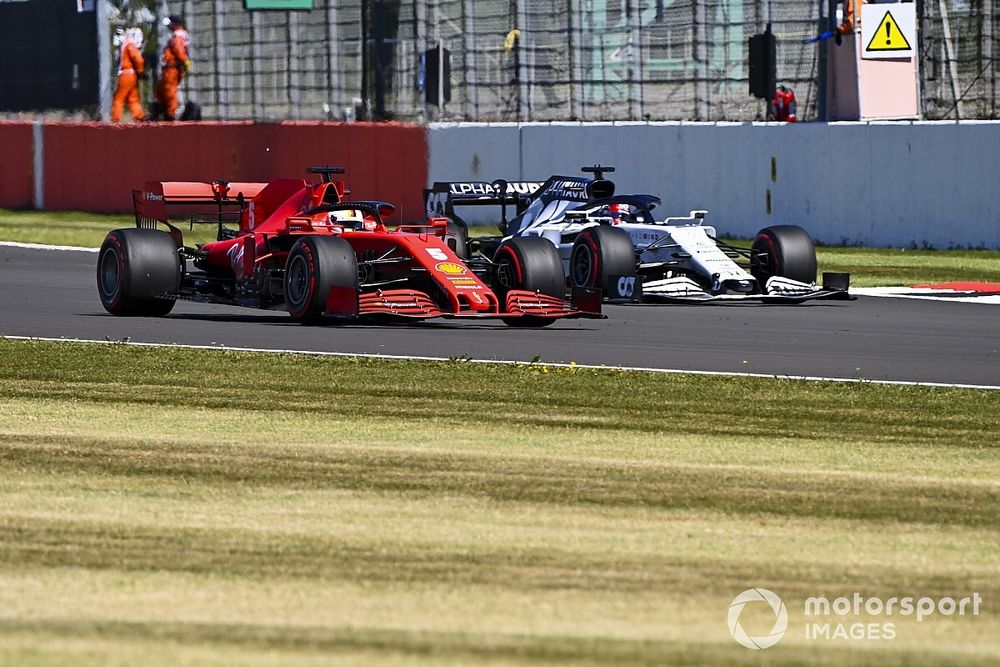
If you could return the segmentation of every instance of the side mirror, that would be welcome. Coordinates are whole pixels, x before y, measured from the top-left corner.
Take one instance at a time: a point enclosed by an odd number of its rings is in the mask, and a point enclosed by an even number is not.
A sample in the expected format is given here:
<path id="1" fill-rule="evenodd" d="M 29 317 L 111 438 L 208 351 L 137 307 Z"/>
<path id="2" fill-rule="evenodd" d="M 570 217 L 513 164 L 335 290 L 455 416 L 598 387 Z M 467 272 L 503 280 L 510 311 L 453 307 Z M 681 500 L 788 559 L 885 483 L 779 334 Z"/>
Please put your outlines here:
<path id="1" fill-rule="evenodd" d="M 428 225 L 433 231 L 435 235 L 443 238 L 447 235 L 449 218 L 441 217 L 430 218 Z"/>

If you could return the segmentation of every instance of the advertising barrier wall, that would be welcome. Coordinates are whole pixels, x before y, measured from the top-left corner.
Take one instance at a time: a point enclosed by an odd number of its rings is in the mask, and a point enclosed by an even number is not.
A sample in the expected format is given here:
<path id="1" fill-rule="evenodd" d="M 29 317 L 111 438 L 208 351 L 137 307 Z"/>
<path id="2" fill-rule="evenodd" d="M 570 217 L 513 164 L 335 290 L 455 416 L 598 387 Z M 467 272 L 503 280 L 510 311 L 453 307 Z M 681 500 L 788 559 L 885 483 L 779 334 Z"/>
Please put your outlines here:
<path id="1" fill-rule="evenodd" d="M 122 212 L 131 211 L 131 191 L 148 180 L 231 181 L 265 181 L 277 177 L 308 178 L 304 168 L 315 165 L 335 165 L 347 168 L 345 177 L 354 199 L 382 199 L 397 205 L 396 221 L 409 221 L 422 218 L 421 190 L 427 179 L 426 129 L 418 126 L 396 124 L 294 123 L 212 123 L 110 125 L 99 123 L 45 123 L 40 126 L 42 165 L 39 195 L 33 204 L 46 210 L 79 210 L 95 212 Z M 0 206 L 17 207 L 31 206 L 32 123 L 9 125 L 15 151 L 26 151 L 28 169 L 28 199 L 23 198 L 24 183 L 4 183 L 0 188 Z M 2 161 L 3 174 L 20 168 L 9 157 Z M 10 155 L 5 134 L 1 134 L 5 154 Z M 28 140 L 25 148 L 22 129 Z"/>
<path id="2" fill-rule="evenodd" d="M 760 228 L 775 224 L 801 224 L 821 243 L 908 247 L 1000 247 L 1000 204 L 995 195 L 995 160 L 1000 151 L 1000 122 L 982 121 L 942 122 L 823 123 L 567 123 L 506 125 L 432 124 L 429 134 L 431 180 L 543 180 L 552 174 L 575 175 L 581 166 L 599 163 L 614 166 L 618 193 L 639 192 L 663 197 L 662 218 L 701 208 L 709 210 L 707 221 L 726 234 L 749 238 Z M 491 222 L 497 215 L 488 209 L 469 212 L 479 222 Z"/>
<path id="3" fill-rule="evenodd" d="M 2 154 L 0 161 L 0 206 L 11 208 L 25 208 L 31 206 L 33 199 L 33 127 L 31 123 L 0 121 L 0 150 Z"/>
<path id="4" fill-rule="evenodd" d="M 416 221 L 423 216 L 421 189 L 433 180 L 542 180 L 554 173 L 572 175 L 585 165 L 614 165 L 619 192 L 647 192 L 663 197 L 662 217 L 700 208 L 709 210 L 707 221 L 725 234 L 748 237 L 766 225 L 801 224 L 821 243 L 908 247 L 1000 247 L 1000 206 L 995 199 L 995 156 L 1000 154 L 1000 121 L 956 122 L 808 123 L 654 123 L 434 124 L 428 129 L 418 125 L 304 122 L 258 124 L 246 122 L 114 125 L 95 123 L 0 122 L 0 207 L 117 212 L 130 211 L 130 191 L 147 180 L 266 180 L 276 177 L 305 177 L 306 165 L 333 164 L 345 167 L 353 199 L 385 199 L 400 207 L 393 221 Z M 495 222 L 496 212 L 477 208 L 469 216 L 480 222 Z"/>

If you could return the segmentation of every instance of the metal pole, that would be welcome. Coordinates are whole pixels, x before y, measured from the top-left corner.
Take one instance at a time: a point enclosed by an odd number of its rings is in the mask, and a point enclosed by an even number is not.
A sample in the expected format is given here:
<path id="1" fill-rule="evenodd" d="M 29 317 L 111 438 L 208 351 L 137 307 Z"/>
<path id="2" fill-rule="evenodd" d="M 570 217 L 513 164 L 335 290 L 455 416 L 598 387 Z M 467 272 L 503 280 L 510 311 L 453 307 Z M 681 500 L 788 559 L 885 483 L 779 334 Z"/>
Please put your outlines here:
<path id="1" fill-rule="evenodd" d="M 385 82 L 384 78 L 385 66 L 383 59 L 385 52 L 385 25 L 384 4 L 382 0 L 375 0 L 374 11 L 374 47 L 373 54 L 374 82 L 374 113 L 373 118 L 380 121 L 385 120 L 386 115 L 385 108 Z"/>
<path id="2" fill-rule="evenodd" d="M 983 25 L 982 36 L 983 50 L 982 54 L 985 67 L 989 68 L 989 74 L 986 78 L 987 88 L 989 95 L 988 101 L 984 104 L 984 108 L 990 108 L 990 117 L 995 117 L 996 113 L 995 96 L 995 64 L 993 60 L 993 0 L 983 0 Z"/>
<path id="3" fill-rule="evenodd" d="M 519 85 L 518 121 L 531 120 L 529 77 L 526 60 L 527 50 L 525 46 L 528 38 L 528 29 L 527 14 L 525 6 L 525 0 L 517 0 L 517 28 L 521 31 L 515 46 L 515 65 L 517 69 L 517 77 Z"/>
<path id="4" fill-rule="evenodd" d="M 368 69 L 370 65 L 370 60 L 368 52 L 368 12 L 371 7 L 371 0 L 361 0 L 361 106 L 363 118 L 360 120 L 371 120 L 371 103 L 368 98 L 368 90 L 370 75 Z"/>
<path id="5" fill-rule="evenodd" d="M 707 31 L 707 11 L 704 0 L 694 0 L 693 6 L 694 12 L 694 22 L 693 31 L 695 62 L 697 69 L 695 80 L 695 116 L 697 120 L 705 120 L 709 119 L 708 64 L 707 46 L 705 42 L 705 35 Z"/>
<path id="6" fill-rule="evenodd" d="M 419 92 L 418 106 L 422 111 L 422 120 L 429 120 L 429 109 L 427 99 L 426 60 L 425 53 L 428 47 L 429 41 L 427 37 L 428 24 L 427 11 L 427 2 L 414 2 L 414 26 L 415 54 L 418 59 L 418 68 L 422 63 L 424 67 L 423 76 L 423 88 Z"/>
<path id="7" fill-rule="evenodd" d="M 827 66 L 828 60 L 828 45 L 827 40 L 822 40 L 815 45 L 818 50 L 817 59 L 818 63 L 817 88 L 817 121 L 823 122 L 827 121 L 827 100 L 828 78 Z M 833 0 L 818 0 L 817 5 L 819 16 L 817 34 L 821 34 L 832 28 L 828 27 L 833 23 L 829 16 L 825 16 L 825 10 Z"/>
<path id="8" fill-rule="evenodd" d="M 952 92 L 955 103 L 956 120 L 961 120 L 965 115 L 963 102 L 959 95 L 957 62 L 954 50 L 950 27 L 950 23 L 946 0 L 939 0 L 939 7 L 942 19 L 943 37 L 946 59 L 948 61 L 950 78 Z"/>
<path id="9" fill-rule="evenodd" d="M 288 41 L 287 58 L 288 84 L 288 100 L 290 108 L 290 116 L 297 121 L 301 116 L 301 91 L 299 74 L 301 65 L 300 51 L 298 39 L 298 14 L 294 11 L 289 11 L 287 22 L 287 37 Z"/>
<path id="10" fill-rule="evenodd" d="M 444 54 L 443 43 L 439 36 L 437 44 L 438 58 L 437 62 L 438 64 L 437 70 L 438 80 L 437 84 L 438 100 L 438 108 L 439 118 L 444 116 L 443 115 L 445 101 L 444 90 Z"/>
<path id="11" fill-rule="evenodd" d="M 577 27 L 579 20 L 580 5 L 578 0 L 569 0 L 568 5 L 567 27 L 568 33 L 568 58 L 569 64 L 568 71 L 569 75 L 568 88 L 569 115 L 571 120 L 579 120 L 579 113 L 577 98 L 577 83 L 580 79 L 579 49 L 579 36 Z"/>
<path id="12" fill-rule="evenodd" d="M 216 117 L 222 120 L 229 119 L 229 109 L 228 88 L 229 84 L 228 69 L 229 60 L 226 53 L 226 41 L 224 27 L 224 9 L 222 0 L 214 0 L 214 17 L 213 21 L 214 35 L 214 47 L 216 78 Z"/>
<path id="13" fill-rule="evenodd" d="M 342 74 L 338 46 L 340 42 L 337 21 L 337 3 L 328 1 L 326 11 L 327 33 L 327 80 L 328 90 L 327 94 L 328 106 L 327 115 L 329 119 L 333 109 L 338 108 L 341 102 L 339 96 L 343 88 L 341 81 Z"/>
<path id="14" fill-rule="evenodd" d="M 108 4 L 107 0 L 97 0 L 95 15 L 97 27 L 98 66 L 99 70 L 98 79 L 99 92 L 98 99 L 100 115 L 103 122 L 110 122 L 111 94 L 111 52 Z"/>
<path id="15" fill-rule="evenodd" d="M 463 58 L 465 77 L 464 113 L 465 120 L 475 121 L 479 119 L 479 104 L 478 75 L 476 61 L 475 20 L 475 3 L 470 0 L 465 0 L 462 4 L 462 12 L 464 33 L 463 38 Z"/>
<path id="16" fill-rule="evenodd" d="M 636 107 L 637 109 L 636 120 L 642 120 L 644 115 L 644 99 L 642 68 L 642 39 L 641 10 L 637 2 L 629 2 L 630 19 L 632 23 L 632 29 L 630 34 L 631 46 L 629 51 L 631 60 L 631 75 L 633 83 L 633 89 L 637 91 Z"/>
<path id="17" fill-rule="evenodd" d="M 261 57 L 257 33 L 257 29 L 259 20 L 258 16 L 258 12 L 252 12 L 251 16 L 250 35 L 252 56 L 249 63 L 250 73 L 252 116 L 254 120 L 263 120 L 263 110 L 261 102 L 262 95 L 258 88 L 257 65 L 260 61 Z"/>

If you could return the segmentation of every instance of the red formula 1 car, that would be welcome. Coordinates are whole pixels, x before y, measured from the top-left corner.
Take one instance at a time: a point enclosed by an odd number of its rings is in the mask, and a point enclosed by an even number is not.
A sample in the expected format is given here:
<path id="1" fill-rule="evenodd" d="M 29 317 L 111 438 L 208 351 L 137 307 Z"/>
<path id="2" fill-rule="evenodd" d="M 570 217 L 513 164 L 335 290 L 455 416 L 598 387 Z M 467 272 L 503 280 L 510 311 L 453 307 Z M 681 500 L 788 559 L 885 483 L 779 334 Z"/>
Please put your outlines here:
<path id="1" fill-rule="evenodd" d="M 293 319 L 303 323 L 339 320 L 448 317 L 499 318 L 511 326 L 545 326 L 560 318 L 600 317 L 600 293 L 577 289 L 571 302 L 564 300 L 565 286 L 560 258 L 551 243 L 539 238 L 514 238 L 500 247 L 492 261 L 471 268 L 455 254 L 445 219 L 431 219 L 427 225 L 408 225 L 389 231 L 381 219 L 395 209 L 385 202 L 345 201 L 346 185 L 331 178 L 344 170 L 334 167 L 312 167 L 307 172 L 320 175 L 319 182 L 309 183 L 301 179 L 281 179 L 266 183 L 148 182 L 143 191 L 132 191 L 137 228 L 110 231 L 100 250 L 97 271 L 98 290 L 105 309 L 116 315 L 162 316 L 171 311 L 177 298 L 267 309 L 287 309 Z M 181 229 L 168 221 L 167 206 L 182 210 L 191 222 L 217 225 L 218 240 L 193 247 L 184 246 Z"/>

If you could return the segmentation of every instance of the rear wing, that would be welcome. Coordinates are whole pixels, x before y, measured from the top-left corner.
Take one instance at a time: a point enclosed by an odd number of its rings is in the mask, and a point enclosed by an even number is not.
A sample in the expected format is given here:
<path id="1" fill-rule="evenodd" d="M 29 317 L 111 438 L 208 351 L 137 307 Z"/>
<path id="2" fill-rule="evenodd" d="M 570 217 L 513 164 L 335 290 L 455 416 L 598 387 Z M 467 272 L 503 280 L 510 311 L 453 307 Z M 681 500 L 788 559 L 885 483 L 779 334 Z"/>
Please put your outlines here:
<path id="1" fill-rule="evenodd" d="M 496 205 L 514 205 L 520 208 L 536 192 L 542 187 L 543 182 L 533 181 L 510 181 L 498 180 L 491 183 L 483 182 L 435 182 L 432 187 L 424 190 L 425 208 L 428 215 L 453 215 L 455 206 Z"/>
<path id="2" fill-rule="evenodd" d="M 264 183 L 215 181 L 210 183 L 200 182 L 152 182 L 145 182 L 143 190 L 132 190 L 133 208 L 137 228 L 155 229 L 159 223 L 165 226 L 179 247 L 183 244 L 181 230 L 169 222 L 167 206 L 181 206 L 191 208 L 213 207 L 215 212 L 197 219 L 195 214 L 191 214 L 191 222 L 217 223 L 221 226 L 225 222 L 239 222 L 247 208 L 247 202 L 257 196 L 268 184 Z"/>

